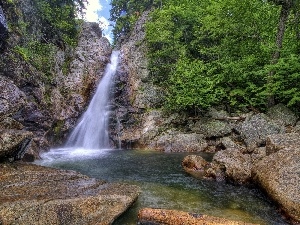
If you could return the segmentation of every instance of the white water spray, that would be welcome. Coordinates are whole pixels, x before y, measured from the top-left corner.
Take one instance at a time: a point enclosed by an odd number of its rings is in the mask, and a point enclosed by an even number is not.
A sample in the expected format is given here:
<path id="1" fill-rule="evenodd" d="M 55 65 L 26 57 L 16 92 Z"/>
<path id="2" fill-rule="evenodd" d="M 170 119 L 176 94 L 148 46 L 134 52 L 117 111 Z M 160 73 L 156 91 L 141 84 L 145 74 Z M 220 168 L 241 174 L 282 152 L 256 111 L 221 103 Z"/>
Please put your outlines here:
<path id="1" fill-rule="evenodd" d="M 113 51 L 111 58 L 111 63 L 107 65 L 104 76 L 98 85 L 96 92 L 91 101 L 86 111 L 81 118 L 79 122 L 71 134 L 66 144 L 66 147 L 90 149 L 105 149 L 109 148 L 108 122 L 109 112 L 109 108 L 108 104 L 109 98 L 109 90 L 111 86 L 112 82 L 112 78 L 116 72 L 118 61 L 119 51 Z"/>

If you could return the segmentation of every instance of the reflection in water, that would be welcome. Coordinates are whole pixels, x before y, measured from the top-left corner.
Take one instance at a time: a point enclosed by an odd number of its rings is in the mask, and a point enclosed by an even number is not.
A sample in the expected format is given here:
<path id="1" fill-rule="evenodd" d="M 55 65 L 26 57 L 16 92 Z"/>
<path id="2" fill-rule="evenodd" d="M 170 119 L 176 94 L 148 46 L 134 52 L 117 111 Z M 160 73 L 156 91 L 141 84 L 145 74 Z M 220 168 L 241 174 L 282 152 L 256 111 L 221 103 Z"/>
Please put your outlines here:
<path id="1" fill-rule="evenodd" d="M 181 161 L 187 153 L 165 153 L 149 151 L 123 150 L 95 150 L 87 155 L 81 149 L 73 151 L 65 149 L 63 151 L 55 150 L 43 156 L 45 160 L 36 162 L 42 165 L 65 169 L 70 169 L 78 171 L 89 176 L 104 180 L 111 182 L 118 182 L 120 181 L 138 185 L 142 188 L 142 192 L 137 202 L 120 218 L 113 225 L 129 225 L 136 224 L 136 219 L 138 210 L 143 207 L 147 207 L 171 209 L 175 209 L 214 216 L 223 217 L 234 220 L 270 225 L 282 225 L 287 224 L 276 211 L 276 209 L 264 196 L 260 191 L 256 189 L 204 180 L 197 180 L 187 175 L 183 170 L 181 166 Z M 208 155 L 200 154 L 204 157 L 211 157 Z"/>

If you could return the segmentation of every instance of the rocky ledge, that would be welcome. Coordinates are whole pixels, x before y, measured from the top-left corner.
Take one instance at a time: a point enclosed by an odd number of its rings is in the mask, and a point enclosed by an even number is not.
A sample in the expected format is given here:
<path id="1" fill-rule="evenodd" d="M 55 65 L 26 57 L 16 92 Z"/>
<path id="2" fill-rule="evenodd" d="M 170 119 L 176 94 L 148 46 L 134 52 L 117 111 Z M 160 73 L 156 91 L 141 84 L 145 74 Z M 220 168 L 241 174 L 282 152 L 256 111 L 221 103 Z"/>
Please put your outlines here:
<path id="1" fill-rule="evenodd" d="M 51 224 L 78 225 L 82 224 L 87 225 L 102 224 L 100 225 L 110 224 L 136 200 L 140 191 L 138 186 L 115 183 L 111 184 L 88 177 L 76 172 L 72 171 L 61 170 L 34 165 L 21 163 L 14 163 L 12 164 L 0 164 L 0 224 L 4 225 L 11 224 L 45 224 L 43 225 Z"/>
<path id="2" fill-rule="evenodd" d="M 149 208 L 145 208 L 140 210 L 138 216 L 139 221 L 138 224 L 141 225 L 157 225 L 161 224 L 166 225 L 182 224 L 189 225 L 250 225 L 252 224 L 239 221 L 233 221 L 222 218 L 214 217 L 206 215 L 184 212 L 175 210 L 155 209 Z"/>

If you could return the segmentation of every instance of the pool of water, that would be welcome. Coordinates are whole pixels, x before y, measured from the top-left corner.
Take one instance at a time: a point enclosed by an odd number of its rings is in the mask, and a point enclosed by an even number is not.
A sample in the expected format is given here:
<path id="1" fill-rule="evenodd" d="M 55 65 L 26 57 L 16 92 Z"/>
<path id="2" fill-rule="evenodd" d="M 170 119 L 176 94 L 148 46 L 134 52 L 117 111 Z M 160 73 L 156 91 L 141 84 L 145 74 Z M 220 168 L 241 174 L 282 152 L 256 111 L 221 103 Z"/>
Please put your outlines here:
<path id="1" fill-rule="evenodd" d="M 198 180 L 186 174 L 181 167 L 181 162 L 184 156 L 192 153 L 165 153 L 153 151 L 123 150 L 89 150 L 79 149 L 75 150 L 67 149 L 57 149 L 48 153 L 43 156 L 44 160 L 35 162 L 38 164 L 57 168 L 75 170 L 92 177 L 110 182 L 124 182 L 137 185 L 141 187 L 142 192 L 136 203 L 115 222 L 114 225 L 131 225 L 136 224 L 137 214 L 140 208 L 147 207 L 173 209 L 227 218 L 229 219 L 268 225 L 282 225 L 287 224 L 277 211 L 275 206 L 268 200 L 262 192 L 255 188 L 250 188 L 242 186 L 237 186 L 221 182 L 202 180 Z M 205 158 L 210 159 L 210 155 L 200 154 Z"/>

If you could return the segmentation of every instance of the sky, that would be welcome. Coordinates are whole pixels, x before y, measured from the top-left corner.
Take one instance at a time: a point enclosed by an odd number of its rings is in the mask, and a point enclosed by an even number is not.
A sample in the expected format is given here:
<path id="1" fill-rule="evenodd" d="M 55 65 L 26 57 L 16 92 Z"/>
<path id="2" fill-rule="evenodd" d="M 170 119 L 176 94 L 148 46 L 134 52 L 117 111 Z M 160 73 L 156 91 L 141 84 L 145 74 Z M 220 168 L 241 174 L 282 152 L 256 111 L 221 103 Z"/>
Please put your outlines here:
<path id="1" fill-rule="evenodd" d="M 85 19 L 90 22 L 98 22 L 100 27 L 103 31 L 103 36 L 107 37 L 110 42 L 112 42 L 112 36 L 111 31 L 113 27 L 108 25 L 112 24 L 111 23 L 108 19 L 109 19 L 110 15 L 109 11 L 111 7 L 110 4 L 110 0 L 88 0 L 89 3 L 86 8 L 86 17 Z"/>

